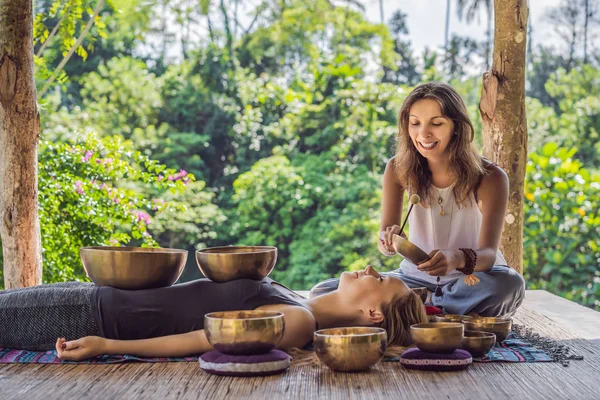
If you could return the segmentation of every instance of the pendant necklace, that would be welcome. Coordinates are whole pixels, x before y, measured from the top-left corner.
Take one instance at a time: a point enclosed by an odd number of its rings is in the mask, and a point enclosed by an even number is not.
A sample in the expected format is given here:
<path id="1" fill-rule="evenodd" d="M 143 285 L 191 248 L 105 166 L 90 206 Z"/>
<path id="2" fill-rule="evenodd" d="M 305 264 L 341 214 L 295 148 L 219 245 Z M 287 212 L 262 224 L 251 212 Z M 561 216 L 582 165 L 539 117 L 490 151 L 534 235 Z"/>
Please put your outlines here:
<path id="1" fill-rule="evenodd" d="M 446 214 L 444 210 L 443 205 L 444 200 L 442 196 L 442 193 L 448 188 L 445 188 L 441 190 L 438 191 L 436 187 L 437 196 L 438 194 L 437 202 L 440 207 L 440 211 L 439 215 L 441 216 L 445 216 Z"/>

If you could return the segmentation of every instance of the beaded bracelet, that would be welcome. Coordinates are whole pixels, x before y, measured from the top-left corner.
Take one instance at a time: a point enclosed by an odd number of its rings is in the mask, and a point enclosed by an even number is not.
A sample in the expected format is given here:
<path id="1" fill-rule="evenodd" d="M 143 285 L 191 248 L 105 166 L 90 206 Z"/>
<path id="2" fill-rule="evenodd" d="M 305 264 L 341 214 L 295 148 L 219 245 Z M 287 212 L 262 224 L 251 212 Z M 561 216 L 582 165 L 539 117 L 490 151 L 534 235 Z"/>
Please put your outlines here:
<path id="1" fill-rule="evenodd" d="M 474 270 L 476 265 L 477 258 L 477 254 L 473 249 L 467 248 L 460 248 L 459 250 L 463 252 L 465 256 L 465 267 L 459 270 L 464 274 L 467 275 L 464 280 L 467 285 L 470 286 L 477 284 L 479 281 L 479 279 L 473 275 Z"/>

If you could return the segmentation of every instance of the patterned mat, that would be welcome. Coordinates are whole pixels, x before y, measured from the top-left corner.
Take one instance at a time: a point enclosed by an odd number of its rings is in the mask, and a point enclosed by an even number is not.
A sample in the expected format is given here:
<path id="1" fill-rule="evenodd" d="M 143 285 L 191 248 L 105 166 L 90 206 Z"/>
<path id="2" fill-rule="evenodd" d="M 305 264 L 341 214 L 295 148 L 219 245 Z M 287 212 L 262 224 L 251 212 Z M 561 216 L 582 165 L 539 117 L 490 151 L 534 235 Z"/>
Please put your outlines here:
<path id="1" fill-rule="evenodd" d="M 532 334 L 527 328 L 514 324 L 513 330 L 505 341 L 501 343 L 497 343 L 487 355 L 481 358 L 474 358 L 473 362 L 511 362 L 522 363 L 545 362 L 561 362 L 567 366 L 569 360 L 582 360 L 582 356 L 572 355 L 569 350 L 558 342 L 543 338 L 536 334 Z M 146 362 L 150 363 L 169 362 L 197 362 L 199 357 L 181 357 L 155 358 L 139 357 L 128 355 L 105 355 L 79 362 L 59 360 L 54 350 L 41 352 L 0 348 L 0 363 L 26 363 L 49 364 L 107 364 L 131 362 Z M 400 357 L 387 357 L 382 361 L 393 362 L 398 362 Z M 557 348 L 561 350 L 559 355 L 556 351 Z M 311 350 L 310 344 L 305 350 Z"/>
<path id="2" fill-rule="evenodd" d="M 198 357 L 185 357 L 153 358 L 139 357 L 128 355 L 103 355 L 79 362 L 62 360 L 58 358 L 55 350 L 40 352 L 0 348 L 0 363 L 24 363 L 47 364 L 109 364 L 131 362 L 146 362 L 150 363 L 173 362 L 198 362 Z"/>

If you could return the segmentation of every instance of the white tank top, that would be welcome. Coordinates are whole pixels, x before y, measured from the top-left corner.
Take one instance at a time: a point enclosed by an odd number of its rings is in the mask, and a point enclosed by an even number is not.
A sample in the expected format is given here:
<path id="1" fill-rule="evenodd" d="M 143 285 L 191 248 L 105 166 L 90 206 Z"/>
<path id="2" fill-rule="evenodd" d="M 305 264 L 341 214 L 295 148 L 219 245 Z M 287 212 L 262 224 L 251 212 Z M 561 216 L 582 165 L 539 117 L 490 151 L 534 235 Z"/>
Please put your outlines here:
<path id="1" fill-rule="evenodd" d="M 428 254 L 435 249 L 451 249 L 468 248 L 477 249 L 482 221 L 482 213 L 476 203 L 474 195 L 470 195 L 471 203 L 463 204 L 459 209 L 452 190 L 453 185 L 443 189 L 438 188 L 433 185 L 434 198 L 430 207 L 424 207 L 420 204 L 415 205 L 409 217 L 409 232 L 408 239 Z M 416 265 L 405 258 L 400 265 L 400 269 L 406 274 L 416 278 L 435 283 L 437 278 L 417 269 Z M 446 283 L 465 275 L 456 270 L 445 276 L 440 277 L 440 283 Z M 501 252 L 498 250 L 495 265 L 506 265 L 506 261 Z M 438 195 L 442 197 L 441 208 L 438 202 Z M 439 215 L 442 207 L 445 215 Z"/>

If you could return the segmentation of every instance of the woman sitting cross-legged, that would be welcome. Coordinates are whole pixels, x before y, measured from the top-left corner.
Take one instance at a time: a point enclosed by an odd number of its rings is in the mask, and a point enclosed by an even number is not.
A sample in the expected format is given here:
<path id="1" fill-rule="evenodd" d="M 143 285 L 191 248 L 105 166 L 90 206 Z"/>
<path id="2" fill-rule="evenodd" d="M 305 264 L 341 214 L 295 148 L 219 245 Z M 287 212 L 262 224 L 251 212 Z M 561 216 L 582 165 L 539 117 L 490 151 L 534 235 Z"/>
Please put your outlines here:
<path id="1" fill-rule="evenodd" d="M 350 326 L 376 326 L 384 328 L 388 334 L 388 344 L 405 346 L 411 343 L 409 328 L 411 324 L 425 322 L 427 318 L 422 301 L 402 280 L 392 276 L 382 276 L 369 266 L 364 271 L 341 273 L 338 289 L 321 297 L 308 300 L 269 278 L 259 281 L 244 279 L 218 283 L 203 279 L 162 288 L 132 291 L 78 282 L 43 285 L 28 288 L 0 291 L 0 347 L 29 350 L 43 351 L 55 348 L 60 359 L 77 361 L 104 354 L 126 354 L 147 357 L 174 357 L 198 354 L 212 350 L 203 329 L 204 315 L 212 312 L 238 310 L 262 310 L 283 312 L 285 324 L 284 336 L 278 347 L 284 350 L 303 347 L 311 342 L 315 329 Z"/>
<path id="2" fill-rule="evenodd" d="M 444 83 L 430 82 L 418 86 L 407 96 L 400 110 L 396 154 L 387 164 L 383 177 L 381 231 L 378 247 L 380 252 L 389 257 L 396 254 L 392 245 L 393 234 L 401 234 L 402 205 L 405 197 L 416 194 L 420 200 L 414 207 L 409 217 L 409 240 L 429 254 L 430 259 L 417 265 L 405 258 L 397 270 L 388 274 L 402 279 L 409 287 L 425 287 L 435 292 L 431 298 L 433 305 L 450 314 L 463 314 L 474 313 L 485 316 L 512 316 L 524 299 L 525 285 L 523 278 L 514 270 L 509 267 L 499 248 L 504 222 L 512 223 L 515 219 L 507 210 L 509 195 L 508 177 L 501 168 L 478 155 L 472 144 L 475 132 L 462 99 L 452 87 Z M 311 291 L 316 294 L 337 288 L 337 279 L 318 283 Z"/>

